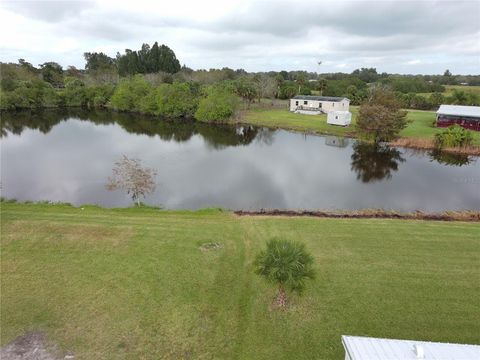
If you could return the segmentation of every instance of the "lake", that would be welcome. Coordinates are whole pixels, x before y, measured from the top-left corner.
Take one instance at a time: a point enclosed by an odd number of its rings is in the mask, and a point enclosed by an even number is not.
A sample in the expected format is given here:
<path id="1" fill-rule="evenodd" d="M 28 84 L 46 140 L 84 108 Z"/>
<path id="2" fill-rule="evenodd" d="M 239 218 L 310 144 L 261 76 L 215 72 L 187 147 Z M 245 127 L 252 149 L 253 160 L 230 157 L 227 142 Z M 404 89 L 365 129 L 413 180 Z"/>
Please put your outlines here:
<path id="1" fill-rule="evenodd" d="M 107 111 L 89 112 L 79 110 L 45 111 L 39 114 L 23 113 L 2 114 L 1 133 L 1 175 L 2 197 L 20 200 L 66 202 L 76 205 L 96 204 L 108 207 L 132 206 L 132 200 L 122 191 L 108 191 L 105 187 L 114 163 L 124 155 L 141 159 L 142 163 L 157 170 L 156 191 L 145 199 L 145 203 L 171 209 L 194 209 L 208 207 L 251 210 L 266 208 L 291 209 L 346 209 L 379 208 L 403 211 L 421 210 L 432 211 L 467 209 L 480 209 L 480 164 L 478 158 L 366 145 L 351 139 L 311 135 L 245 126 L 220 126 L 180 120 L 170 121 L 135 115 L 112 113 Z"/>

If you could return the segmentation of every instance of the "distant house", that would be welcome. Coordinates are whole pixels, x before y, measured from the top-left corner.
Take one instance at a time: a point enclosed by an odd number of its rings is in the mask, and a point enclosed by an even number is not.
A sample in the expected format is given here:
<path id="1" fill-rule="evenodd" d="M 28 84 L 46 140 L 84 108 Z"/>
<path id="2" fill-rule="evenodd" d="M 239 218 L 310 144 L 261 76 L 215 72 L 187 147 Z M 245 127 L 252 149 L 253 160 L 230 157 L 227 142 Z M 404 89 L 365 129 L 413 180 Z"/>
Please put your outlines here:
<path id="1" fill-rule="evenodd" d="M 327 124 L 347 126 L 351 123 L 351 118 L 352 114 L 348 111 L 350 102 L 349 98 L 339 97 L 315 96 L 299 95 L 290 100 L 290 111 L 297 113 L 312 115 L 327 114 Z"/>
<path id="2" fill-rule="evenodd" d="M 441 105 L 436 113 L 437 115 L 436 119 L 436 123 L 437 127 L 447 127 L 451 125 L 457 124 L 467 129 L 473 130 L 480 131 L 480 106 L 471 106 L 449 105 Z"/>
<path id="3" fill-rule="evenodd" d="M 441 360 L 452 359 L 459 360 L 480 359 L 480 346 L 476 345 L 471 345 L 421 341 L 387 339 L 353 336 L 342 336 L 342 341 L 345 351 L 345 360 L 384 360 L 388 359 L 417 360 L 421 359 L 428 360 Z"/>
<path id="4" fill-rule="evenodd" d="M 313 96 L 305 95 L 298 95 L 291 99 L 290 100 L 290 111 L 299 113 L 312 114 L 316 114 L 327 113 L 331 111 L 349 111 L 349 106 L 350 100 L 346 98 L 342 97 Z"/>

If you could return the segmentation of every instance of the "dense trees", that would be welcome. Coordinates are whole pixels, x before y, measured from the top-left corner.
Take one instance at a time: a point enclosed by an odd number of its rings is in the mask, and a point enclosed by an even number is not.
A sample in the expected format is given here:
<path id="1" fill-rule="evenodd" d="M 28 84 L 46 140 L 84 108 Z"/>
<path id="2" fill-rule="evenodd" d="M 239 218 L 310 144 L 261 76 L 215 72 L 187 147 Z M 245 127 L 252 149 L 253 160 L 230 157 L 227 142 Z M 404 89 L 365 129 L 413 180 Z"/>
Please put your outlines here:
<path id="1" fill-rule="evenodd" d="M 238 106 L 238 98 L 233 92 L 233 87 L 225 85 L 218 85 L 205 88 L 202 92 L 198 85 L 191 83 L 185 83 L 175 82 L 172 84 L 163 83 L 156 87 L 151 85 L 141 75 L 137 75 L 130 79 L 124 79 L 118 84 L 110 100 L 110 104 L 113 109 L 121 111 L 136 111 L 142 113 L 174 118 L 195 116 L 198 120 L 205 121 L 213 121 L 220 122 L 225 120 L 233 115 Z"/>
<path id="2" fill-rule="evenodd" d="M 173 74 L 180 70 L 180 64 L 174 52 L 168 46 L 164 45 L 159 46 L 157 42 L 151 47 L 147 44 L 143 44 L 140 50 L 134 51 L 126 49 L 124 54 L 117 53 L 116 62 L 117 62 L 118 72 L 120 76 L 132 75 L 140 73 L 144 74 L 149 73 L 164 72 Z"/>
<path id="3" fill-rule="evenodd" d="M 63 70 L 62 66 L 55 62 L 46 62 L 40 65 L 40 72 L 44 81 L 50 84 L 55 87 L 59 87 L 63 85 Z"/>
<path id="4" fill-rule="evenodd" d="M 111 70 L 116 67 L 116 63 L 115 59 L 108 56 L 102 52 L 98 53 L 94 52 L 95 53 L 85 52 L 84 57 L 86 62 L 85 66 L 85 70 L 90 71 Z"/>
<path id="5" fill-rule="evenodd" d="M 172 84 L 162 84 L 156 88 L 152 88 L 146 96 L 140 100 L 140 109 L 142 112 L 152 114 L 169 117 L 193 117 L 198 105 L 199 99 L 199 88 L 193 84 L 175 82 Z"/>
<path id="6" fill-rule="evenodd" d="M 289 99 L 299 94 L 348 97 L 353 105 L 359 105 L 367 99 L 369 87 L 381 84 L 392 89 L 400 107 L 427 110 L 435 109 L 441 104 L 480 105 L 480 95 L 467 88 L 463 89 L 459 84 L 480 84 L 480 75 L 455 75 L 448 71 L 440 75 L 405 75 L 379 74 L 375 68 L 362 68 L 349 73 L 318 74 L 304 71 L 289 71 L 248 73 L 242 69 L 235 70 L 230 68 L 194 70 L 185 66 L 181 67 L 173 51 L 167 46 L 154 43 L 151 47 L 146 43 L 137 51 L 127 50 L 113 58 L 102 52 L 88 52 L 84 53 L 85 71 L 71 66 L 64 70 L 60 64 L 51 61 L 35 66 L 23 59 L 15 63 L 0 63 L 0 87 L 2 91 L 0 99 L 0 109 L 13 109 L 69 106 L 94 107 L 110 106 L 120 111 L 137 111 L 164 116 L 194 116 L 201 101 L 203 106 L 199 113 L 209 119 L 213 113 L 222 114 L 231 113 L 238 104 L 235 94 L 242 98 L 247 105 L 265 98 Z M 215 100 L 210 94 L 211 85 L 218 86 L 228 93 L 217 98 L 225 100 L 225 104 L 214 110 L 210 103 Z M 455 88 L 446 88 L 443 84 L 456 84 Z"/>

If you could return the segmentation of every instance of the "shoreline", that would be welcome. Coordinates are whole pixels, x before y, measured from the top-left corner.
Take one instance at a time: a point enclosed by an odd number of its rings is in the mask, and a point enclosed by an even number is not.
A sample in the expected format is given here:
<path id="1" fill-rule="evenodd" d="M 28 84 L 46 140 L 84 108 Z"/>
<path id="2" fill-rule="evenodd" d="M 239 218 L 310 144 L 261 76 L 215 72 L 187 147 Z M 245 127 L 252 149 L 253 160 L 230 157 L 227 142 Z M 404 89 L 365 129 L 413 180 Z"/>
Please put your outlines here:
<path id="1" fill-rule="evenodd" d="M 315 130 L 298 127 L 251 122 L 246 119 L 245 110 L 226 121 L 220 122 L 206 122 L 198 120 L 192 117 L 178 118 L 168 118 L 169 121 L 182 120 L 198 122 L 203 124 L 220 125 L 237 125 L 261 127 L 278 130 L 282 130 L 309 135 L 332 136 L 356 140 L 360 140 L 354 132 L 354 127 L 348 128 L 349 131 L 343 134 L 333 131 L 332 132 Z M 422 137 L 404 137 L 400 137 L 387 143 L 388 146 L 395 147 L 400 147 L 409 149 L 437 151 L 459 155 L 467 155 L 480 157 L 480 145 L 471 145 L 459 148 L 449 148 L 437 149 L 434 145 L 433 139 Z M 1 110 L 0 114 L 5 113 L 12 113 L 24 111 L 63 111 L 71 109 L 83 109 L 87 111 L 102 111 L 122 113 L 150 117 L 153 119 L 158 119 L 165 120 L 166 118 L 159 117 L 155 115 L 147 114 L 136 111 L 119 111 L 107 106 L 93 109 L 87 109 L 80 107 L 55 107 L 34 109 L 16 110 Z M 246 110 L 247 112 L 253 110 Z"/>
<path id="2" fill-rule="evenodd" d="M 433 139 L 426 138 L 406 137 L 400 137 L 387 143 L 388 146 L 395 147 L 400 147 L 409 149 L 424 150 L 428 150 L 433 151 L 438 150 L 441 152 L 462 155 L 468 155 L 480 157 L 480 146 L 474 145 L 458 148 L 448 148 L 438 149 L 434 146 Z M 303 129 L 285 126 L 279 126 L 267 124 L 262 124 L 262 125 L 247 121 L 243 120 L 231 120 L 228 124 L 237 125 L 263 127 L 276 130 L 284 130 L 307 135 L 326 136 L 332 136 L 357 140 L 361 140 L 352 133 L 345 134 L 331 133 L 314 130 Z"/>
<path id="3" fill-rule="evenodd" d="M 7 206 L 29 207 L 32 208 L 37 207 L 68 208 L 80 210 L 95 209 L 109 211 L 147 211 L 156 212 L 164 214 L 187 213 L 195 214 L 216 213 L 227 213 L 241 217 L 245 216 L 260 217 L 288 217 L 292 218 L 301 217 L 327 218 L 338 219 L 383 219 L 406 220 L 447 221 L 476 222 L 480 222 L 480 210 L 449 210 L 437 212 L 430 212 L 418 210 L 407 212 L 379 209 L 337 210 L 307 210 L 271 209 L 249 210 L 236 210 L 213 207 L 193 209 L 167 209 L 160 207 L 151 205 L 147 205 L 124 207 L 106 207 L 96 204 L 88 204 L 76 205 L 66 202 L 38 201 L 22 201 L 11 200 L 3 198 L 0 203 L 0 207 Z"/>
<path id="4" fill-rule="evenodd" d="M 380 209 L 366 209 L 338 211 L 326 211 L 316 210 L 312 211 L 306 210 L 285 210 L 273 209 L 269 210 L 264 209 L 257 211 L 243 211 L 245 210 L 232 211 L 236 216 L 247 216 L 300 217 L 335 218 L 336 219 L 386 219 L 409 220 L 445 221 L 480 222 L 480 211 L 472 210 L 433 212 L 425 212 L 421 211 L 409 212 L 404 212 L 388 211 Z"/>

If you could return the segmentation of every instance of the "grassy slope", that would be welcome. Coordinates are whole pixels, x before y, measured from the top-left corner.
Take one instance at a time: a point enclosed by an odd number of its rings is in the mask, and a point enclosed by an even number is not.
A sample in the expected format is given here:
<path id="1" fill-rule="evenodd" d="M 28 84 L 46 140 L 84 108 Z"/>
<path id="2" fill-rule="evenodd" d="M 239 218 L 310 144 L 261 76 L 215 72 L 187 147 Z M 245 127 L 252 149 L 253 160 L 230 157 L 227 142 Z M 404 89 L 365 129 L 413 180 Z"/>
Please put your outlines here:
<path id="1" fill-rule="evenodd" d="M 88 207 L 83 210 L 64 206 L 2 204 L 1 215 L 2 282 L 1 286 L 1 340 L 3 345 L 29 329 L 42 329 L 65 349 L 74 350 L 77 359 L 156 359 L 160 358 L 223 359 L 324 359 L 343 358 L 340 334 L 348 334 L 480 344 L 479 282 L 480 224 L 389 220 L 339 220 L 331 219 L 238 217 L 212 210 L 197 212 L 161 212 L 145 209 L 108 210 Z M 292 297 L 292 307 L 285 313 L 268 310 L 275 291 L 252 273 L 252 263 L 255 254 L 273 235 L 304 241 L 317 259 L 318 278 L 310 283 L 303 297 Z M 224 246 L 220 250 L 200 251 L 199 244 L 216 241 Z"/>
<path id="2" fill-rule="evenodd" d="M 355 137 L 354 123 L 359 109 L 356 105 L 349 108 L 352 113 L 352 125 L 348 127 L 335 126 L 327 124 L 327 119 L 326 115 L 321 115 L 317 116 L 292 113 L 285 108 L 264 109 L 253 109 L 245 113 L 242 122 L 259 126 L 263 126 L 275 128 L 282 128 L 292 130 L 318 133 L 341 136 L 348 136 Z M 435 119 L 435 112 L 431 111 L 409 110 L 407 117 L 413 121 L 401 132 L 399 136 L 410 138 L 423 138 L 432 139 L 434 135 L 442 130 L 432 125 Z M 476 132 L 472 131 L 475 145 L 480 145 L 480 132 Z"/>

